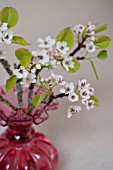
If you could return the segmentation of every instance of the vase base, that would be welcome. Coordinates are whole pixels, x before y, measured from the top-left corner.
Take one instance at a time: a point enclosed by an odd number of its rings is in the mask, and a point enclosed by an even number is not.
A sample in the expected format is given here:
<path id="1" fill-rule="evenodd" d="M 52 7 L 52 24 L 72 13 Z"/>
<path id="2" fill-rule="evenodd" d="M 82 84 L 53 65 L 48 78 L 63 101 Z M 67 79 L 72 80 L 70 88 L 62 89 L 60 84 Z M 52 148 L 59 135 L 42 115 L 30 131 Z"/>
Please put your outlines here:
<path id="1" fill-rule="evenodd" d="M 7 131 L 0 136 L 0 169 L 3 170 L 54 170 L 57 168 L 58 162 L 58 153 L 55 147 L 52 145 L 47 137 L 41 133 L 35 132 L 33 128 L 32 131 L 32 138 L 27 140 L 20 140 L 20 138 L 19 134 L 16 134 L 15 138 L 7 138 Z"/>

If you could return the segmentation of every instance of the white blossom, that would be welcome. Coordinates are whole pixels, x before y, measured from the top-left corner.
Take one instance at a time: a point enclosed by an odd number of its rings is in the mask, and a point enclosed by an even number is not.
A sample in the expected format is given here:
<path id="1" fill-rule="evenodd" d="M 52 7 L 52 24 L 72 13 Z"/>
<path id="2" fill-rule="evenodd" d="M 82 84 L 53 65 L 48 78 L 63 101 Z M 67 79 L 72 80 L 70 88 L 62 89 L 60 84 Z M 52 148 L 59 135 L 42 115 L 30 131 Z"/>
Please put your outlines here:
<path id="1" fill-rule="evenodd" d="M 86 105 L 86 109 L 89 110 L 93 108 L 94 108 L 94 106 L 95 102 L 93 100 L 89 100 L 83 99 L 82 102 L 82 104 Z"/>
<path id="2" fill-rule="evenodd" d="M 4 22 L 5 23 L 0 23 L 0 31 L 6 31 L 8 28 L 8 24 Z"/>
<path id="3" fill-rule="evenodd" d="M 85 79 L 81 80 L 78 80 L 78 89 L 79 91 L 86 86 L 87 80 Z"/>
<path id="4" fill-rule="evenodd" d="M 89 89 L 85 88 L 84 88 L 80 90 L 80 96 L 84 99 L 89 99 L 90 97 L 90 93 Z"/>
<path id="5" fill-rule="evenodd" d="M 67 42 L 63 41 L 62 42 L 58 41 L 56 44 L 56 48 L 59 52 L 63 54 L 67 54 L 67 52 L 69 49 L 69 47 L 67 47 Z"/>
<path id="6" fill-rule="evenodd" d="M 79 106 L 70 106 L 67 112 L 67 117 L 70 118 L 71 118 L 72 115 L 77 113 L 81 111 L 81 107 Z"/>
<path id="7" fill-rule="evenodd" d="M 26 67 L 20 66 L 20 68 L 19 69 L 15 69 L 13 70 L 13 74 L 17 76 L 16 77 L 20 79 L 23 78 L 27 78 L 27 77 L 29 73 L 25 68 Z"/>
<path id="8" fill-rule="evenodd" d="M 41 65 L 40 64 L 36 64 L 36 69 L 40 70 L 41 69 Z"/>
<path id="9" fill-rule="evenodd" d="M 72 61 L 73 59 L 73 57 L 68 57 L 66 56 L 63 61 L 62 63 L 64 68 L 65 68 L 66 71 L 69 71 L 69 68 L 74 68 L 74 62 Z"/>
<path id="10" fill-rule="evenodd" d="M 4 40 L 6 44 L 11 44 L 12 42 L 13 36 L 13 32 L 11 31 L 9 31 L 3 34 L 3 40 Z"/>
<path id="11" fill-rule="evenodd" d="M 21 84 L 25 86 L 26 87 L 30 87 L 28 86 L 32 83 L 36 83 L 36 75 L 32 73 L 29 73 L 27 77 L 22 79 L 23 80 L 19 83 Z"/>
<path id="12" fill-rule="evenodd" d="M 41 64 L 46 65 L 49 61 L 49 56 L 47 50 L 44 49 L 42 50 L 37 51 L 37 55 L 35 56 L 34 57 L 33 61 L 38 64 Z M 32 54 L 33 56 L 33 51 Z"/>
<path id="13" fill-rule="evenodd" d="M 96 26 L 91 24 L 91 25 L 88 26 L 86 33 L 87 35 L 91 36 L 95 34 L 95 30 Z"/>
<path id="14" fill-rule="evenodd" d="M 91 53 L 94 52 L 95 52 L 96 48 L 96 47 L 93 42 L 88 42 L 90 43 L 86 44 L 86 50 Z"/>
<path id="15" fill-rule="evenodd" d="M 65 87 L 60 89 L 60 92 L 63 93 L 68 94 L 74 91 L 74 86 L 73 82 L 69 83 L 66 83 Z"/>
<path id="16" fill-rule="evenodd" d="M 82 35 L 83 32 L 85 28 L 86 27 L 81 24 L 77 25 L 73 28 L 74 33 L 75 31 L 77 35 Z"/>
<path id="17" fill-rule="evenodd" d="M 55 75 L 54 73 L 50 74 L 52 75 L 52 77 L 58 85 L 63 85 L 67 82 L 65 82 L 62 75 Z"/>
<path id="18" fill-rule="evenodd" d="M 77 94 L 73 92 L 71 92 L 70 94 L 69 92 L 68 99 L 69 101 L 74 102 L 79 100 L 77 99 L 79 99 Z"/>
<path id="19" fill-rule="evenodd" d="M 36 41 L 41 44 L 38 45 L 38 47 L 43 48 L 52 48 L 53 45 L 55 45 L 55 39 L 52 39 L 51 36 L 49 36 L 44 39 L 40 38 Z"/>

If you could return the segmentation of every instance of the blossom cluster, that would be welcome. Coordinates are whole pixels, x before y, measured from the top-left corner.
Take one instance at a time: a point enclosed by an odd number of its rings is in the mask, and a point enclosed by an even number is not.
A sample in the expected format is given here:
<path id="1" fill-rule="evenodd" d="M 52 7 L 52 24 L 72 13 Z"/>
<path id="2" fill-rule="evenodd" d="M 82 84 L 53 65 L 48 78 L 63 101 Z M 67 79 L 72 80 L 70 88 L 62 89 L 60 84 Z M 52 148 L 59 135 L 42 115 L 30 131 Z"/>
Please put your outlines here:
<path id="1" fill-rule="evenodd" d="M 38 47 L 38 49 L 34 51 L 32 51 L 33 61 L 34 64 L 36 64 L 40 65 L 40 68 L 44 66 L 42 65 L 49 66 L 52 68 L 56 68 L 56 66 L 61 65 L 61 61 L 62 63 L 62 64 L 66 71 L 69 71 L 69 68 L 73 68 L 74 67 L 74 63 L 72 61 L 73 58 L 68 56 L 69 48 L 67 44 L 68 43 L 64 41 L 60 42 L 61 41 L 56 42 L 56 40 L 51 38 L 51 36 L 49 36 L 44 39 L 40 38 L 37 40 L 39 44 Z"/>
<path id="2" fill-rule="evenodd" d="M 86 44 L 86 48 L 87 52 L 92 53 L 96 51 L 96 46 L 94 44 L 95 37 L 96 35 L 95 36 L 96 25 L 91 23 L 92 22 L 88 22 L 86 26 L 81 24 L 77 25 L 74 27 L 73 26 L 73 30 L 77 37 L 80 42 L 83 37 L 83 34 L 89 38 L 89 40 Z"/>
<path id="3" fill-rule="evenodd" d="M 73 105 L 69 107 L 68 111 L 67 112 L 67 117 L 69 118 L 74 114 L 79 112 L 80 110 L 81 112 L 81 106 L 75 105 L 76 102 L 81 101 L 81 103 L 85 105 L 87 110 L 91 110 L 89 109 L 94 108 L 94 104 L 95 104 L 94 100 L 91 99 L 91 96 L 94 95 L 94 88 L 91 87 L 89 83 L 88 84 L 86 79 L 84 79 L 80 81 L 81 80 L 79 80 L 77 85 L 75 89 L 73 82 L 69 83 L 66 83 L 64 88 L 62 88 L 61 87 L 60 92 L 63 93 L 68 96 L 68 100 L 73 103 Z"/>
<path id="4" fill-rule="evenodd" d="M 83 105 L 85 105 L 87 110 L 89 110 L 93 108 L 94 108 L 94 104 L 95 104 L 94 100 L 91 99 L 91 96 L 94 95 L 94 88 L 91 87 L 89 83 L 88 84 L 86 79 L 81 80 L 81 81 L 79 80 L 77 84 L 76 89 L 73 82 L 69 83 L 65 81 L 64 80 L 63 76 L 61 75 L 57 75 L 53 73 L 52 72 L 50 76 L 46 78 L 42 77 L 40 78 L 40 82 L 41 82 L 43 87 L 46 87 L 47 90 L 52 89 L 56 86 L 58 85 L 61 86 L 65 86 L 62 88 L 60 88 L 60 93 L 65 95 L 66 97 L 67 95 L 68 101 L 70 101 L 73 105 L 70 106 L 67 112 L 67 117 L 69 118 L 74 114 L 80 112 L 82 110 L 81 106 L 77 105 L 75 105 L 75 103 L 80 101 Z"/>
<path id="5" fill-rule="evenodd" d="M 13 35 L 13 31 L 9 30 L 8 29 L 8 25 L 5 21 L 4 23 L 0 23 L 0 43 L 4 41 L 6 44 L 11 44 L 12 43 Z"/>

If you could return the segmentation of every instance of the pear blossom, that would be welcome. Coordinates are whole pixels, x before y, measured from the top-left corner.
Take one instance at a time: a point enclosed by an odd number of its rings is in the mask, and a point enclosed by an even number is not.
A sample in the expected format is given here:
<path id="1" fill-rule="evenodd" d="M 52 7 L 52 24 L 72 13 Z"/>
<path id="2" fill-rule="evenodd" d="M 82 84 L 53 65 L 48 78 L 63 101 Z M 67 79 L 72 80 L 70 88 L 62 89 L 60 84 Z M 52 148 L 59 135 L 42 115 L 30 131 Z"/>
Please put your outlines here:
<path id="1" fill-rule="evenodd" d="M 89 89 L 85 88 L 83 88 L 82 90 L 81 88 L 80 95 L 81 97 L 85 99 L 89 99 L 90 97 L 90 93 Z"/>
<path id="2" fill-rule="evenodd" d="M 27 78 L 29 73 L 25 68 L 26 67 L 20 66 L 20 68 L 19 69 L 15 69 L 13 70 L 13 74 L 16 75 L 17 78 L 19 79 L 23 78 Z"/>
<path id="3" fill-rule="evenodd" d="M 77 99 L 79 99 L 77 94 L 73 92 L 71 92 L 70 94 L 69 92 L 68 99 L 69 101 L 74 102 L 79 100 Z"/>
<path id="4" fill-rule="evenodd" d="M 73 28 L 74 33 L 75 31 L 77 35 L 82 35 L 82 34 L 84 30 L 85 26 L 84 26 L 81 24 L 77 25 Z"/>
<path id="5" fill-rule="evenodd" d="M 55 39 L 52 39 L 51 36 L 48 36 L 44 39 L 40 38 L 36 41 L 41 44 L 38 45 L 38 47 L 43 48 L 47 48 L 51 49 L 54 44 L 55 46 Z"/>
<path id="6" fill-rule="evenodd" d="M 95 34 L 95 30 L 96 26 L 91 24 L 91 25 L 88 26 L 86 32 L 87 35 L 91 36 Z"/>
<path id="7" fill-rule="evenodd" d="M 84 79 L 80 81 L 79 79 L 78 84 L 78 89 L 79 91 L 86 86 L 87 80 L 85 79 Z"/>
<path id="8" fill-rule="evenodd" d="M 11 31 L 9 31 L 3 34 L 3 40 L 4 40 L 6 44 L 11 44 L 12 42 L 13 36 L 13 32 Z"/>
<path id="9" fill-rule="evenodd" d="M 41 64 L 46 65 L 49 61 L 50 58 L 49 57 L 47 50 L 44 49 L 42 50 L 37 51 L 37 56 L 35 52 L 35 54 L 33 61 L 38 64 L 38 63 Z M 34 52 L 32 52 L 32 56 L 33 54 Z"/>
<path id="10" fill-rule="evenodd" d="M 67 117 L 70 118 L 71 118 L 72 115 L 77 113 L 81 111 L 81 107 L 79 106 L 70 106 L 67 112 Z"/>
<path id="11" fill-rule="evenodd" d="M 82 104 L 86 105 L 86 108 L 89 112 L 90 109 L 94 108 L 94 106 L 95 102 L 92 100 L 87 100 L 83 99 L 82 102 Z"/>
<path id="12" fill-rule="evenodd" d="M 32 73 L 29 73 L 27 77 L 22 79 L 23 80 L 19 83 L 21 84 L 25 86 L 26 87 L 30 87 L 28 86 L 32 83 L 36 83 L 36 75 Z"/>
<path id="13" fill-rule="evenodd" d="M 2 32 L 7 30 L 8 28 L 8 23 L 5 22 L 3 23 L 0 22 L 0 31 Z"/>
<path id="14" fill-rule="evenodd" d="M 56 48 L 59 52 L 63 54 L 67 54 L 67 52 L 69 49 L 69 47 L 67 47 L 67 42 L 63 41 L 62 42 L 58 41 L 56 44 Z"/>
<path id="15" fill-rule="evenodd" d="M 73 59 L 73 57 L 68 57 L 66 56 L 62 62 L 63 66 L 67 72 L 68 70 L 69 72 L 69 68 L 74 68 L 74 62 L 72 61 Z"/>
<path id="16" fill-rule="evenodd" d="M 63 93 L 68 94 L 74 91 L 74 86 L 73 82 L 69 83 L 66 83 L 65 87 L 60 89 L 60 92 Z"/>
<path id="17" fill-rule="evenodd" d="M 52 78 L 54 78 L 56 83 L 59 85 L 64 85 L 66 83 L 63 79 L 63 76 L 61 75 L 55 75 L 54 73 L 50 74 L 52 75 Z"/>
<path id="18" fill-rule="evenodd" d="M 93 42 L 88 42 L 90 43 L 86 44 L 86 50 L 91 53 L 96 51 L 96 47 Z"/>

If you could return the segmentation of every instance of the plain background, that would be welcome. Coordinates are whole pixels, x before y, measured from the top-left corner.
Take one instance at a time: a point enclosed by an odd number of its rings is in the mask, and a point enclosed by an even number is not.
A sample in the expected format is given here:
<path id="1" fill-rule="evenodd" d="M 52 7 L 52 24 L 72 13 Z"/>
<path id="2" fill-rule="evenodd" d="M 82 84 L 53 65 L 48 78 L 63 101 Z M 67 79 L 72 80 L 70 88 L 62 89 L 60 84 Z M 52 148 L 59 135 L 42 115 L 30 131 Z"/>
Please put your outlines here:
<path id="1" fill-rule="evenodd" d="M 51 140 L 58 149 L 59 153 L 59 165 L 58 170 L 112 170 L 113 168 L 113 60 L 112 43 L 111 46 L 108 51 L 109 51 L 109 58 L 105 61 L 95 60 L 99 76 L 99 81 L 96 80 L 90 65 L 88 62 L 81 62 L 81 69 L 75 74 L 71 74 L 67 76 L 65 72 L 60 69 L 58 73 L 62 72 L 67 81 L 75 81 L 75 82 L 79 79 L 87 78 L 90 83 L 92 84 L 95 89 L 95 93 L 100 100 L 100 107 L 95 109 L 88 112 L 84 108 L 81 113 L 76 115 L 71 119 L 67 119 L 66 114 L 69 104 L 66 100 L 59 101 L 60 106 L 57 111 L 50 112 L 50 118 L 44 123 L 34 128 L 41 131 L 45 133 Z M 113 33 L 113 0 L 55 0 L 0 0 L 0 7 L 10 6 L 14 7 L 18 10 L 20 18 L 17 26 L 13 28 L 15 35 L 20 35 L 33 45 L 29 47 L 32 51 L 38 47 L 36 41 L 38 37 L 44 37 L 48 35 L 55 37 L 61 29 L 70 25 L 75 25 L 80 23 L 84 24 L 88 21 L 92 21 L 94 23 L 98 23 L 102 24 L 107 23 L 109 26 L 108 31 L 102 34 L 110 35 L 112 39 Z M 14 50 L 20 47 L 16 45 L 10 45 L 1 47 L 8 51 L 7 57 L 11 63 L 15 60 L 14 57 Z M 1 84 L 4 84 L 7 76 L 0 65 L 0 80 Z M 5 128 L 1 128 L 1 132 L 3 132 Z"/>

